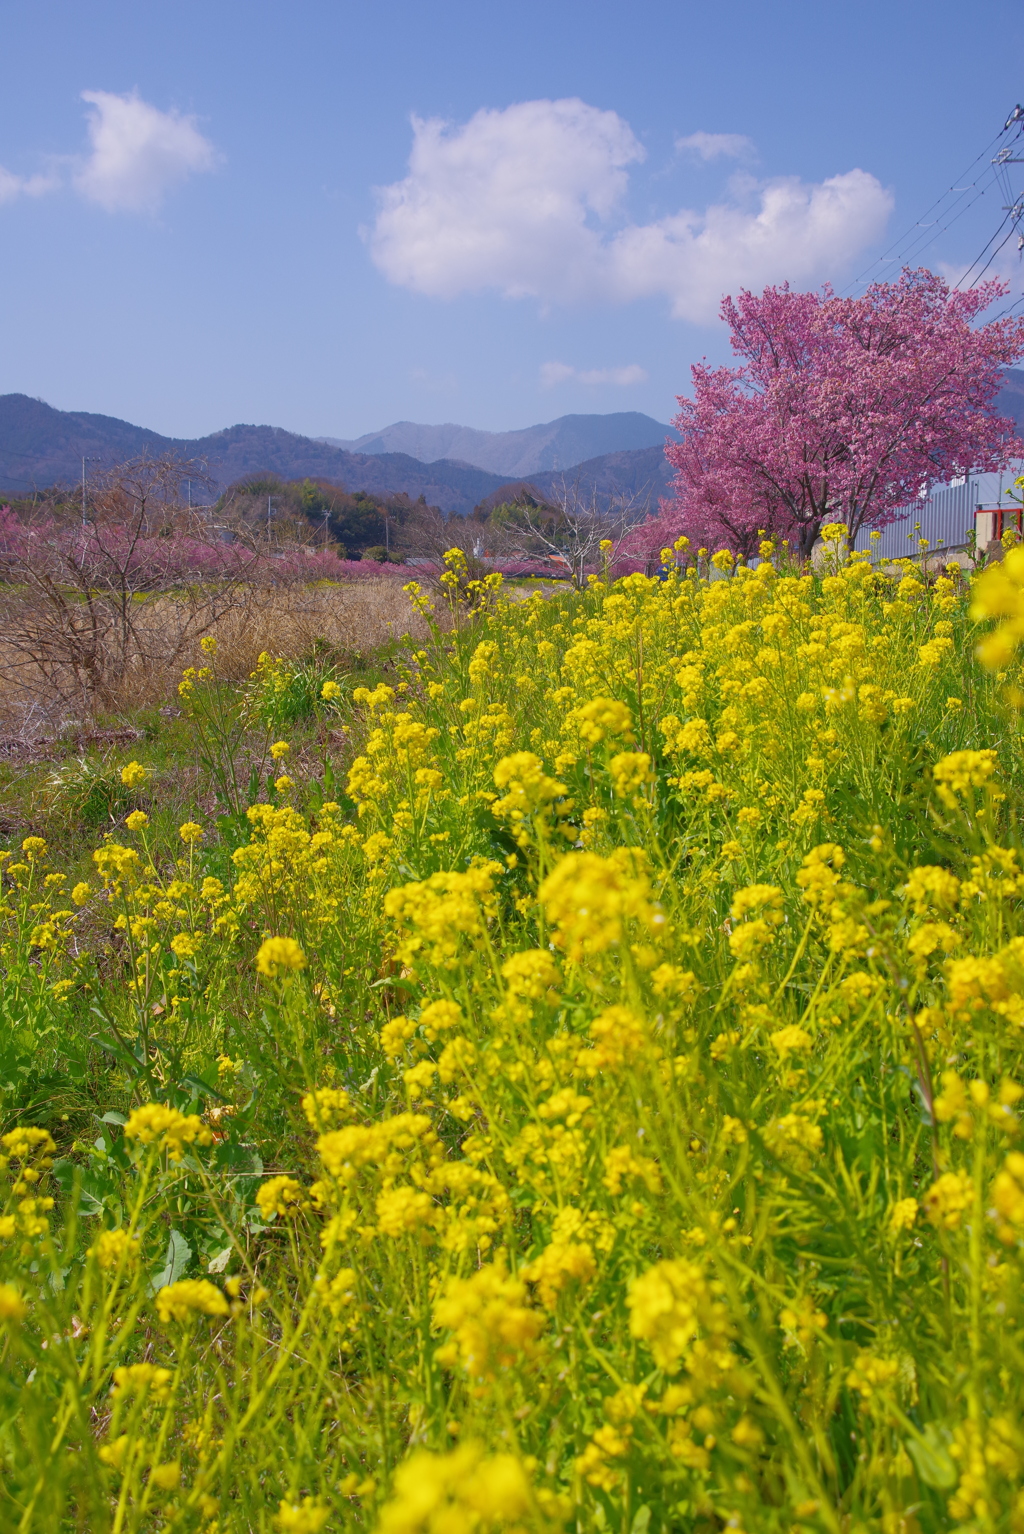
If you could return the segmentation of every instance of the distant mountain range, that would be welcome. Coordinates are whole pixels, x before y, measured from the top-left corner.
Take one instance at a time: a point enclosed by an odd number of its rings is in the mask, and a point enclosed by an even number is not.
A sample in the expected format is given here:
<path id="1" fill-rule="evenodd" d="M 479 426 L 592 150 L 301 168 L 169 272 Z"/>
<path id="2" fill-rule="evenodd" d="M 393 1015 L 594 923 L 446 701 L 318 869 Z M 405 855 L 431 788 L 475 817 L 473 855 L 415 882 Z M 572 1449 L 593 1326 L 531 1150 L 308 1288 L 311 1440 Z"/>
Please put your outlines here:
<path id="1" fill-rule="evenodd" d="M 22 394 L 0 395 L 0 489 L 20 493 L 80 479 L 83 455 L 89 459 L 88 472 L 146 452 L 156 455 L 171 452 L 204 461 L 218 489 L 252 473 L 271 472 L 283 478 L 319 477 L 382 497 L 403 492 L 448 509 L 465 513 L 502 483 L 501 477 L 468 465 L 439 462 L 428 465 L 403 454 L 368 455 L 351 453 L 310 438 L 267 426 L 237 425 L 200 439 L 173 439 L 115 418 L 83 412 L 64 412 Z"/>
<path id="2" fill-rule="evenodd" d="M 662 447 L 671 430 L 639 412 L 569 416 L 518 431 L 494 434 L 454 425 L 424 426 L 402 422 L 343 446 L 333 439 L 314 439 L 269 426 L 237 425 L 199 439 L 174 439 L 110 416 L 60 410 L 22 394 L 0 395 L 0 493 L 19 494 L 79 480 L 84 455 L 89 472 L 147 452 L 156 455 L 171 452 L 204 461 L 217 489 L 248 476 L 269 472 L 286 479 L 314 477 L 382 497 L 404 493 L 462 515 L 513 481 L 526 481 L 548 498 L 565 489 L 604 500 L 620 493 L 655 506 L 669 488 L 670 472 Z M 1024 371 L 1009 369 L 996 406 L 1015 421 L 1024 437 Z"/>
<path id="3" fill-rule="evenodd" d="M 529 482 L 548 499 L 558 498 L 565 490 L 588 499 L 594 494 L 602 504 L 615 497 L 631 499 L 638 505 L 647 504 L 652 512 L 656 512 L 659 498 L 668 494 L 670 482 L 674 472 L 665 456 L 663 445 L 636 450 L 607 453 L 585 461 L 564 472 L 556 471 L 529 475 Z"/>
<path id="4" fill-rule="evenodd" d="M 508 480 L 530 477 L 547 470 L 565 471 L 573 466 L 612 453 L 661 447 L 672 429 L 637 411 L 606 414 L 571 415 L 516 431 L 488 432 L 452 424 L 432 426 L 403 421 L 353 440 L 329 438 L 319 439 L 338 448 L 370 455 L 402 453 L 427 463 L 442 460 L 460 461 L 502 476 Z"/>
<path id="5" fill-rule="evenodd" d="M 399 451 L 358 452 L 268 426 L 237 425 L 199 439 L 173 439 L 116 418 L 91 413 L 62 411 L 22 394 L 0 395 L 0 492 L 22 493 L 80 479 L 84 455 L 88 471 L 145 453 L 157 455 L 170 452 L 204 461 L 218 489 L 251 474 L 270 472 L 286 479 L 314 476 L 378 496 L 405 493 L 415 499 L 422 494 L 429 503 L 463 515 L 510 480 L 509 473 L 490 472 L 465 461 L 442 458 L 427 462 Z M 568 460 L 565 468 L 529 477 L 544 495 L 562 483 L 578 484 L 583 494 L 629 491 L 645 476 L 654 492 L 661 491 L 663 479 L 661 446 L 599 454 L 584 463 Z M 550 431 L 549 442 L 604 445 L 655 433 L 661 443 L 667 430 L 639 413 L 614 416 L 572 417 L 521 433 L 475 435 L 497 439 Z M 463 428 L 422 428 L 423 432 L 461 432 Z M 622 423 L 605 432 L 602 422 Z M 542 442 L 535 452 L 548 451 Z"/>

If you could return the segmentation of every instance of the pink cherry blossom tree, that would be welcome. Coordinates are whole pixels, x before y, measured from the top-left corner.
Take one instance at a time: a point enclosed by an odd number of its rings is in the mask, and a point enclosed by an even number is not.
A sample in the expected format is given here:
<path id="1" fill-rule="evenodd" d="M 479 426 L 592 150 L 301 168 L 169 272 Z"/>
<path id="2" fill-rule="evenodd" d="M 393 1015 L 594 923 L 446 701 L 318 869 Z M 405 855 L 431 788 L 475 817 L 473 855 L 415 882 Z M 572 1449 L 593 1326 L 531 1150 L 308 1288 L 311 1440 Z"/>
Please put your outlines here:
<path id="1" fill-rule="evenodd" d="M 873 284 L 861 298 L 838 298 L 827 285 L 820 293 L 793 293 L 786 285 L 724 299 L 721 309 L 740 365 L 713 369 L 703 364 L 692 367 L 693 398 L 681 397 L 674 425 L 682 440 L 665 448 L 676 473 L 673 499 L 662 504 L 664 535 L 685 533 L 694 545 L 727 546 L 747 556 L 756 551 L 759 531 L 790 540 L 800 555 L 807 557 L 825 521 L 844 521 L 853 538 L 862 527 L 882 527 L 928 483 L 970 471 L 996 470 L 1024 451 L 1012 424 L 992 408 L 1004 367 L 1024 356 L 1024 319 L 1009 317 L 979 324 L 983 312 L 1007 290 L 996 281 L 959 293 L 927 269 L 905 270 L 897 282 Z"/>

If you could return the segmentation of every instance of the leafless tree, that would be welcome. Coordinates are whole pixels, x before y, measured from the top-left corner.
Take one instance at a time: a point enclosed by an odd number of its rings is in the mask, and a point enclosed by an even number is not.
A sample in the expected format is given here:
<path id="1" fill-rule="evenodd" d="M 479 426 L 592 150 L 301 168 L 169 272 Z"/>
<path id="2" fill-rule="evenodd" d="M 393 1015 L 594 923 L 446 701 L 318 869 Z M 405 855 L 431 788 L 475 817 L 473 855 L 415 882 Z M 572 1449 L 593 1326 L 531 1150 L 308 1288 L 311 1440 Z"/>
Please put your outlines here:
<path id="1" fill-rule="evenodd" d="M 65 699 L 113 707 L 134 675 L 154 665 L 175 666 L 217 619 L 238 602 L 251 559 L 244 550 L 227 551 L 201 510 L 190 509 L 183 494 L 184 486 L 205 483 L 204 466 L 185 459 L 143 457 L 108 470 L 94 480 L 84 511 L 75 491 L 58 491 L 36 507 L 28 524 L 6 523 L 0 545 L 4 667 Z"/>
<path id="2" fill-rule="evenodd" d="M 569 576 L 576 590 L 585 587 L 588 573 L 600 570 L 605 562 L 613 563 L 619 545 L 647 516 L 649 496 L 624 494 L 601 498 L 596 489 L 585 490 L 579 481 L 562 481 L 549 500 L 540 505 L 530 495 L 492 514 L 488 540 L 507 558 L 529 560 L 543 558 Z"/>
<path id="3" fill-rule="evenodd" d="M 455 544 L 462 545 L 464 530 L 461 517 L 448 517 L 440 508 L 417 502 L 410 505 L 404 512 L 401 521 L 392 525 L 392 549 L 402 557 L 423 560 L 439 569 L 443 568 L 443 554 Z"/>

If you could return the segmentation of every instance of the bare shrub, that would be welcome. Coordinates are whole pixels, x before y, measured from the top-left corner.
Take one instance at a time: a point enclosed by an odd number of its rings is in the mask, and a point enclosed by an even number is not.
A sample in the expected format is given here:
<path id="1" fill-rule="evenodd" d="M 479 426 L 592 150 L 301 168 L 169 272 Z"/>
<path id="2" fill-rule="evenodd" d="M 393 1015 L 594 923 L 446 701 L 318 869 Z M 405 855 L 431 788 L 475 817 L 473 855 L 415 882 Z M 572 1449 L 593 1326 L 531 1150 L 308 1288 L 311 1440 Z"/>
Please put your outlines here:
<path id="1" fill-rule="evenodd" d="M 44 695 L 110 707 L 131 675 L 166 657 L 169 648 L 181 654 L 236 602 L 255 555 L 219 544 L 201 519 L 181 506 L 182 484 L 202 478 L 199 466 L 186 460 L 142 458 L 108 471 L 93 488 L 90 503 L 79 506 L 66 494 L 55 493 L 25 525 L 7 515 L 0 533 L 0 558 L 5 581 L 2 612 L 6 669 L 24 672 L 28 685 L 40 686 Z M 173 630 L 161 626 L 157 655 L 151 651 L 147 605 L 156 592 L 175 590 Z"/>
<path id="2" fill-rule="evenodd" d="M 250 586 L 246 605 L 228 612 L 209 630 L 217 639 L 218 673 L 229 679 L 242 680 L 252 672 L 262 652 L 288 659 L 307 653 L 317 640 L 325 640 L 339 650 L 361 655 L 407 633 L 418 641 L 428 637 L 425 625 L 396 581 L 382 578 L 353 584 L 342 583 L 270 588 Z"/>
<path id="3" fill-rule="evenodd" d="M 230 680 L 245 680 L 264 651 L 289 660 L 307 653 L 318 639 L 348 653 L 363 654 L 407 632 L 416 640 L 426 639 L 426 628 L 397 583 L 384 578 L 353 583 L 270 586 L 253 583 L 238 586 L 232 603 L 208 618 L 200 630 L 192 627 L 192 610 L 174 594 L 157 595 L 141 605 L 135 619 L 141 646 L 121 675 L 106 691 L 106 706 L 114 710 L 158 704 L 173 696 L 183 667 L 199 660 L 199 639 L 208 633 L 217 639 L 219 674 Z M 0 639 L 0 714 L 7 715 L 7 726 L 21 735 L 31 719 L 30 734 L 51 733 L 70 715 L 87 716 L 96 701 L 85 689 L 75 695 L 54 667 L 44 664 L 34 668 L 10 638 L 3 612 L 4 637 Z M 31 627 L 32 616 L 22 612 L 15 621 L 24 635 Z M 7 598 L 8 610 L 17 600 L 29 606 L 30 597 Z"/>
<path id="4" fill-rule="evenodd" d="M 624 494 L 610 499 L 600 497 L 595 489 L 588 493 L 578 482 L 563 481 L 546 504 L 538 504 L 532 496 L 525 496 L 492 512 L 488 530 L 489 539 L 505 560 L 531 561 L 540 558 L 560 566 L 578 590 L 585 587 L 587 574 L 600 570 L 603 564 L 613 561 L 620 545 L 647 515 L 648 501 L 640 496 Z"/>
<path id="5" fill-rule="evenodd" d="M 368 649 L 417 622 L 397 578 L 384 579 L 364 565 L 351 567 L 331 553 L 300 548 L 277 555 L 239 539 L 225 544 L 202 514 L 181 505 L 181 486 L 202 476 L 194 463 L 173 459 L 141 459 L 112 470 L 93 486 L 86 517 L 69 493 L 54 493 L 27 524 L 0 510 L 0 708 L 10 716 L 42 713 L 52 729 L 55 717 L 158 701 L 167 696 L 204 635 L 215 635 L 231 674 L 247 675 L 264 649 L 286 657 L 300 654 L 318 637 L 355 652 Z M 351 576 L 358 584 L 334 584 L 332 579 Z"/>

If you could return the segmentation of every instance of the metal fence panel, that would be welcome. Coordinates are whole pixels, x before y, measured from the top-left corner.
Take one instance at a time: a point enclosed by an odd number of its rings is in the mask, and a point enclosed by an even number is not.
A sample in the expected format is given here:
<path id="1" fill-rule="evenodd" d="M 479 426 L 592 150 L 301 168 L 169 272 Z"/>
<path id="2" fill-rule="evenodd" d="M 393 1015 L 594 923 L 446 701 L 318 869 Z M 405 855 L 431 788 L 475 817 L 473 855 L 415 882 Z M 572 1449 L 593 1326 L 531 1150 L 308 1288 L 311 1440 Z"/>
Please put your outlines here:
<path id="1" fill-rule="evenodd" d="M 1012 463 L 1001 473 L 986 473 L 968 477 L 963 484 L 936 488 L 927 497 L 918 499 L 898 509 L 898 520 L 882 530 L 880 539 L 872 543 L 869 529 L 862 529 L 854 543 L 856 549 L 873 549 L 881 557 L 890 559 L 918 555 L 918 538 L 926 537 L 932 550 L 962 547 L 975 524 L 975 513 L 979 506 L 989 509 L 998 505 L 1010 506 L 1004 492 L 1024 466 Z"/>
<path id="2" fill-rule="evenodd" d="M 884 558 L 915 557 L 918 553 L 918 538 L 927 538 L 931 549 L 962 547 L 973 527 L 979 492 L 978 481 L 968 478 L 964 484 L 940 489 L 899 509 L 899 520 L 881 530 L 881 538 L 871 541 L 870 529 L 862 529 L 855 540 L 856 549 L 871 549 Z"/>

